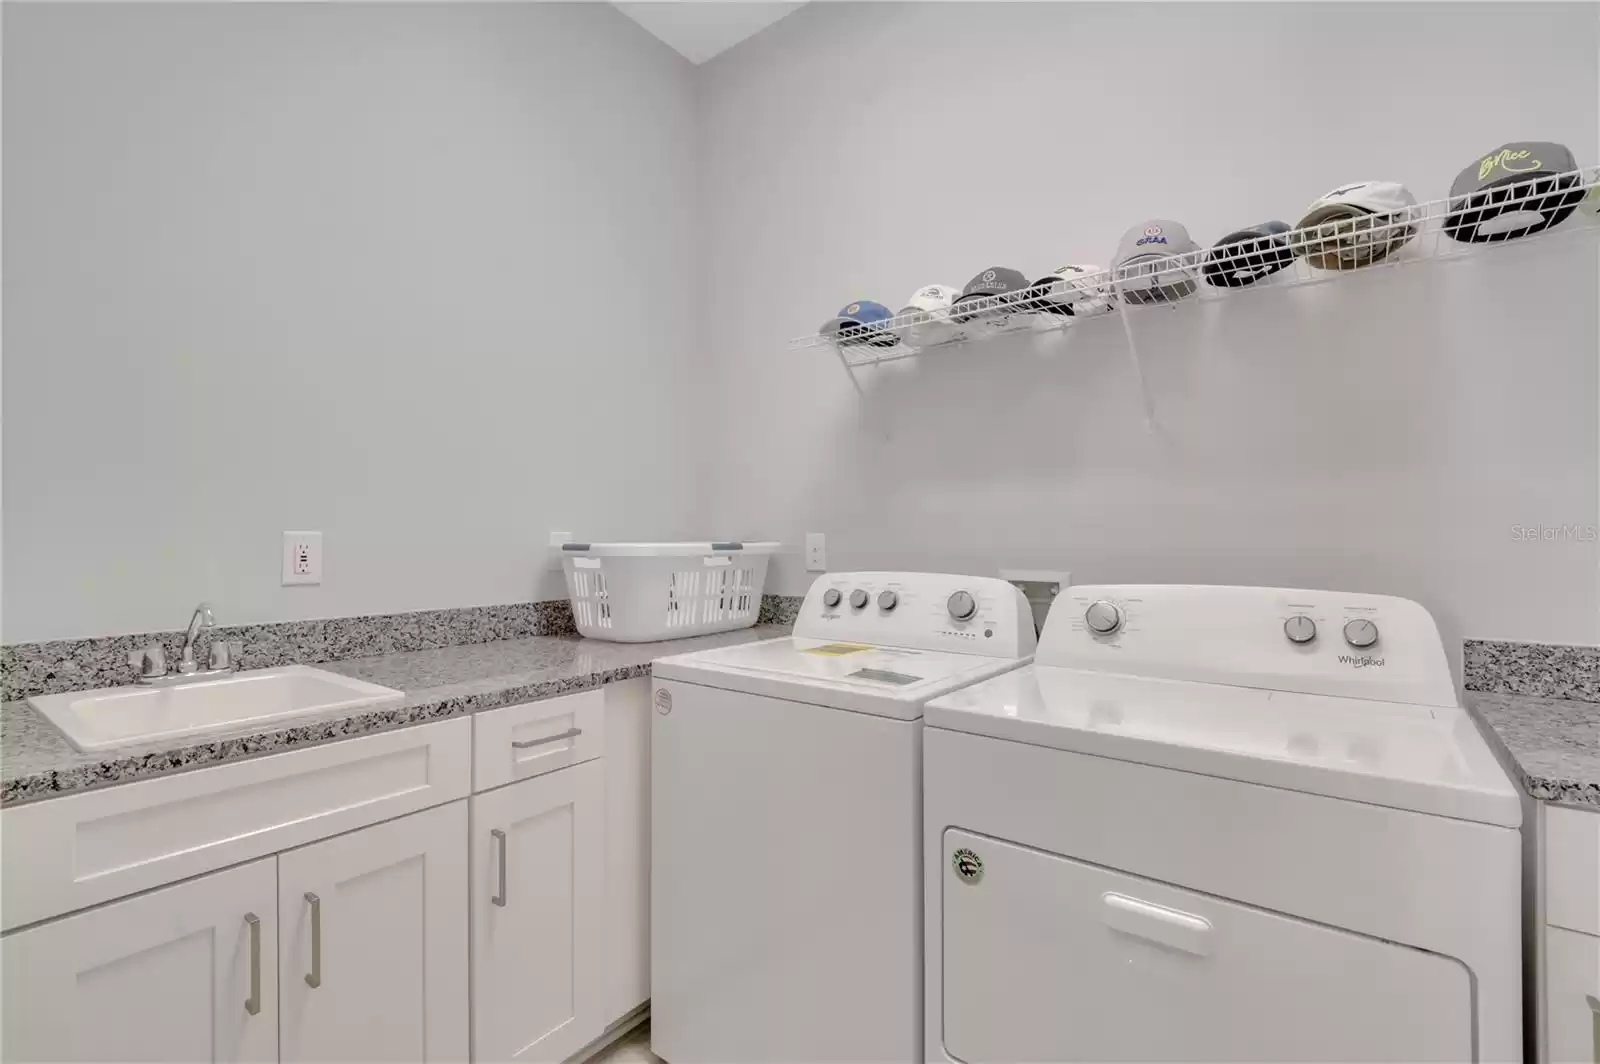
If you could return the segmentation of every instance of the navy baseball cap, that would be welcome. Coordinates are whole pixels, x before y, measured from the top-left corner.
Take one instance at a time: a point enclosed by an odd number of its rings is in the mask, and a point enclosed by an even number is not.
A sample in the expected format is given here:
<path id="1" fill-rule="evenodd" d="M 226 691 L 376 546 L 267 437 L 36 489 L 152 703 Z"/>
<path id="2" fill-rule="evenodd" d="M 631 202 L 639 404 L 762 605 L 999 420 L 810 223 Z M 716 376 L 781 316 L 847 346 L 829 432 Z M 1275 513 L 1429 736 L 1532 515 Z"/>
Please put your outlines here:
<path id="1" fill-rule="evenodd" d="M 884 304 L 868 300 L 860 300 L 849 304 L 821 326 L 819 332 L 823 335 L 832 337 L 839 344 L 871 344 L 875 346 L 893 346 L 898 340 L 893 334 L 883 332 L 883 325 L 894 316 Z"/>

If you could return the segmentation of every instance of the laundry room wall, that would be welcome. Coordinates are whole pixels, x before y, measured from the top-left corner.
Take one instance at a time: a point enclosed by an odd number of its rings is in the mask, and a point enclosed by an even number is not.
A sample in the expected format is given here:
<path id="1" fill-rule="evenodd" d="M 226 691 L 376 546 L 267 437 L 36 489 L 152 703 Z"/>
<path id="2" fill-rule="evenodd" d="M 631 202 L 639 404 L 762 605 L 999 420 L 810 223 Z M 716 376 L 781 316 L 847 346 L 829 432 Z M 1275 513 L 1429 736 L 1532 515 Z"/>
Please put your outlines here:
<path id="1" fill-rule="evenodd" d="M 962 284 L 986 266 L 1011 265 L 1038 276 L 1064 262 L 1107 264 L 1123 229 L 1154 216 L 1182 221 L 1202 244 L 1267 217 L 1295 222 L 1310 200 L 1344 181 L 1399 179 L 1421 200 L 1443 197 L 1463 166 L 1509 139 L 1558 140 L 1586 164 L 1599 163 L 1600 25 L 1593 5 L 813 3 L 700 68 L 705 363 L 721 398 L 701 434 L 703 493 L 719 528 L 800 543 L 806 530 L 826 532 L 831 569 L 887 567 L 994 573 L 999 566 L 1066 567 L 1077 582 L 1165 581 L 1328 587 L 1411 596 L 1432 609 L 1447 636 L 1600 643 L 1600 543 L 1529 538 L 1527 527 L 1600 524 L 1600 335 L 1596 239 L 1578 234 L 1498 247 L 1467 259 L 1364 273 L 1293 291 L 1253 291 L 1221 305 L 1138 311 L 1133 330 L 1156 416 L 1148 430 L 1122 325 L 1114 316 L 1053 337 L 989 343 L 862 371 L 859 397 L 831 351 L 785 349 L 855 297 L 899 305 L 918 285 Z M 795 552 L 777 565 L 773 590 L 800 593 L 810 582 Z"/>
<path id="2" fill-rule="evenodd" d="M 172 629 L 204 598 L 226 624 L 526 601 L 565 593 L 543 561 L 550 529 L 604 538 L 677 538 L 697 530 L 688 435 L 677 427 L 697 394 L 686 368 L 695 335 L 695 128 L 692 65 L 609 4 L 137 4 L 4 4 L 4 638 L 7 642 Z M 280 533 L 305 528 L 324 532 L 324 584 L 280 587 Z"/>

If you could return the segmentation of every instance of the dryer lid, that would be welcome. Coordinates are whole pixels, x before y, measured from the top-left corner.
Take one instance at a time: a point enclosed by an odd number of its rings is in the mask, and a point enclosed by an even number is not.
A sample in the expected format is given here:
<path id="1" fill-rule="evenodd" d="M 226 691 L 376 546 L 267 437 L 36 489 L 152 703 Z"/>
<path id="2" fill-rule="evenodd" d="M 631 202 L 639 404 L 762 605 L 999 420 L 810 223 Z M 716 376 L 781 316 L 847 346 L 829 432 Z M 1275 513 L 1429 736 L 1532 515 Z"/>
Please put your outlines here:
<path id="1" fill-rule="evenodd" d="M 1033 665 L 932 700 L 924 710 L 927 725 L 1279 788 L 1513 828 L 1521 824 L 1521 799 L 1469 715 L 1462 709 L 1123 675 L 1040 665 Z"/>

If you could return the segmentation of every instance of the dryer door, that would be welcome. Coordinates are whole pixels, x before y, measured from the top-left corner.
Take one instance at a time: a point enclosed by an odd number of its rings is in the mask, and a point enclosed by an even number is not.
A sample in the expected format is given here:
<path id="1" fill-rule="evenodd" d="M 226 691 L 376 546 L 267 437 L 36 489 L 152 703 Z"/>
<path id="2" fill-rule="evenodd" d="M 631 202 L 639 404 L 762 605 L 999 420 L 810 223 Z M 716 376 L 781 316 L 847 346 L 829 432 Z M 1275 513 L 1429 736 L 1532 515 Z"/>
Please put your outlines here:
<path id="1" fill-rule="evenodd" d="M 1473 1059 L 1471 974 L 1454 959 L 1219 899 L 951 828 L 945 832 L 942 886 L 944 1048 L 951 1057 L 969 1063 L 1008 1061 L 1463 1061 Z"/>

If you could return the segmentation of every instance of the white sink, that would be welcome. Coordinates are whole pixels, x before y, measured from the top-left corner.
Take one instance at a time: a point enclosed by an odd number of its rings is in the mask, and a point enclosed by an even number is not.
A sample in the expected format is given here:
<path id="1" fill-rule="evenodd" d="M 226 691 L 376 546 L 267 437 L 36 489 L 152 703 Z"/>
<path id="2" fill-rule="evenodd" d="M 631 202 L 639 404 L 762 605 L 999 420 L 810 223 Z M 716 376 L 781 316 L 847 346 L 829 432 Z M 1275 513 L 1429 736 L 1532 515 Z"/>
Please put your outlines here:
<path id="1" fill-rule="evenodd" d="M 88 752 L 167 739 L 236 731 L 241 728 L 331 711 L 373 707 L 403 700 L 403 692 L 307 666 L 286 667 L 249 671 L 171 686 L 131 686 L 30 698 L 30 704 L 58 727 L 78 750 Z"/>

